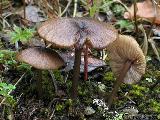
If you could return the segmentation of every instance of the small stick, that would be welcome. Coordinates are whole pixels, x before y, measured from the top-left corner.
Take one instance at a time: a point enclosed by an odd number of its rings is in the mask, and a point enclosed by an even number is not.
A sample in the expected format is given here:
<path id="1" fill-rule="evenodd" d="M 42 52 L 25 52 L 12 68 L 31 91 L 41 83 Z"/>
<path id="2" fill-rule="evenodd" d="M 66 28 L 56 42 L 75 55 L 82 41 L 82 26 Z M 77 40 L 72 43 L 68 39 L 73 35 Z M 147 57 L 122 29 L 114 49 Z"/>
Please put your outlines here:
<path id="1" fill-rule="evenodd" d="M 74 0 L 74 8 L 73 17 L 77 16 L 76 15 L 77 9 L 77 1 L 79 0 Z"/>
<path id="2" fill-rule="evenodd" d="M 128 60 L 128 62 L 127 60 L 122 69 L 122 72 L 117 79 L 114 85 L 114 87 L 111 94 L 109 99 L 108 102 L 108 108 L 110 109 L 111 106 L 116 93 L 117 93 L 118 90 L 121 84 L 124 80 L 124 78 L 130 67 L 132 63 L 132 62 Z"/>
<path id="3" fill-rule="evenodd" d="M 156 20 L 157 11 L 156 2 L 155 4 L 154 0 L 150 0 L 152 1 L 152 5 L 154 9 L 154 18 L 153 18 L 151 26 L 149 31 L 148 34 L 147 38 L 149 39 L 151 36 L 153 27 L 154 27 L 155 20 Z"/>
<path id="4" fill-rule="evenodd" d="M 67 4 L 67 5 L 63 11 L 60 15 L 61 16 L 63 16 L 65 12 L 66 12 L 70 5 L 72 1 L 73 0 L 69 0 Z"/>
<path id="5" fill-rule="evenodd" d="M 57 83 L 54 76 L 52 72 L 52 70 L 48 70 L 52 78 L 52 80 L 54 85 L 55 91 L 56 96 L 58 92 L 58 90 Z"/>
<path id="6" fill-rule="evenodd" d="M 0 16 L 2 16 L 3 10 L 3 9 L 2 6 L 3 8 L 2 0 L 0 0 Z"/>
<path id="7" fill-rule="evenodd" d="M 88 78 L 88 45 L 85 45 L 84 58 L 84 80 L 87 80 Z"/>
<path id="8" fill-rule="evenodd" d="M 136 5 L 137 0 L 134 0 L 134 19 L 135 25 L 136 37 L 138 40 L 138 31 L 137 18 L 136 13 L 137 15 L 137 3 Z"/>
<path id="9" fill-rule="evenodd" d="M 26 5 L 25 0 L 23 0 L 23 4 L 24 14 L 24 19 L 26 19 L 26 7 L 25 9 Z"/>

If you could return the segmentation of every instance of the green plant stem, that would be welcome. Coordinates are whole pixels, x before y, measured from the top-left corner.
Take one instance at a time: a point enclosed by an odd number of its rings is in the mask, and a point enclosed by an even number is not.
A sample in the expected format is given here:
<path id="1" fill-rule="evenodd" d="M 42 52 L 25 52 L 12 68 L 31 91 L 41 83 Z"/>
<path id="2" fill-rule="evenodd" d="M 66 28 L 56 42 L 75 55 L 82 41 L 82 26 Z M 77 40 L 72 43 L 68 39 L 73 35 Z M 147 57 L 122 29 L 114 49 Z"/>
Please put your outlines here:
<path id="1" fill-rule="evenodd" d="M 15 84 L 14 86 L 17 86 L 18 84 L 23 78 L 27 72 L 25 72 Z M 0 106 L 3 104 L 6 99 L 5 97 L 4 100 L 3 98 L 0 104 Z M 8 92 L 8 95 L 11 94 L 12 90 Z"/>
<path id="2" fill-rule="evenodd" d="M 132 63 L 132 62 L 128 60 L 128 62 L 127 60 L 122 69 L 122 70 L 121 74 L 119 76 L 116 81 L 114 85 L 114 87 L 112 91 L 110 97 L 109 95 L 108 106 L 109 110 L 111 106 L 114 98 L 122 82 L 123 82 L 127 72 L 128 72 L 129 69 Z"/>
<path id="3" fill-rule="evenodd" d="M 74 69 L 73 73 L 72 86 L 72 90 L 71 88 L 72 92 L 72 96 L 71 94 L 72 99 L 76 99 L 78 94 L 78 82 L 80 73 L 80 69 L 81 59 L 82 48 L 79 48 L 75 47 L 75 55 L 74 66 L 73 71 Z"/>

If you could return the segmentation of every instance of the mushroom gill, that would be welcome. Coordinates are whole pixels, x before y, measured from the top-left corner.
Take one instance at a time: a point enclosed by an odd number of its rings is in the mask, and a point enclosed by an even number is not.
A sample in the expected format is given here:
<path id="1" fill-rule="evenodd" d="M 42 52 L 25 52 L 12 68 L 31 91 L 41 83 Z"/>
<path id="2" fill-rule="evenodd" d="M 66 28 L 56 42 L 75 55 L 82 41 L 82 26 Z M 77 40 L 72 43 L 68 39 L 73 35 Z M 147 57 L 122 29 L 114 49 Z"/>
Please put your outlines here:
<path id="1" fill-rule="evenodd" d="M 125 64 L 126 61 L 131 61 L 131 65 L 127 73 L 126 74 L 123 82 L 125 83 L 129 83 L 130 84 L 138 82 L 143 74 L 145 73 L 146 63 L 145 57 L 139 45 L 136 40 L 132 37 L 124 35 L 119 35 L 119 38 L 108 46 L 107 49 L 109 52 L 110 65 L 113 72 L 115 73 L 116 77 L 118 77 L 121 73 L 123 71 L 122 69 Z"/>

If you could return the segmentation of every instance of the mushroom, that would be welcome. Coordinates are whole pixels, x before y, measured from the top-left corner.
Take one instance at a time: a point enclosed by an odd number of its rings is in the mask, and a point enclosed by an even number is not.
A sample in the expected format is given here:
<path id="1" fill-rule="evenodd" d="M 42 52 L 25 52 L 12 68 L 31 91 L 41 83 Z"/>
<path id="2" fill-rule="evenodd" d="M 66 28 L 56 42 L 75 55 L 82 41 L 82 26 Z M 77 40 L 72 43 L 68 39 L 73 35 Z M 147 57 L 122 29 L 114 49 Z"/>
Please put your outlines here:
<path id="1" fill-rule="evenodd" d="M 29 64 L 35 68 L 45 70 L 49 70 L 49 74 L 50 73 L 53 80 L 54 85 L 55 89 L 55 93 L 57 94 L 57 89 L 58 91 L 56 84 L 56 82 L 53 75 L 51 70 L 54 70 L 60 68 L 65 65 L 64 60 L 60 57 L 58 53 L 50 49 L 44 48 L 34 47 L 36 48 L 29 48 L 17 53 L 16 57 L 18 61 L 24 62 L 28 64 Z M 41 86 L 41 84 L 42 83 L 38 82 L 39 86 Z M 41 90 L 41 89 L 42 88 L 38 89 Z"/>
<path id="2" fill-rule="evenodd" d="M 79 75 L 80 71 L 81 55 L 82 50 L 85 46 L 87 52 L 88 46 L 89 48 L 102 49 L 104 48 L 110 43 L 117 39 L 118 34 L 117 32 L 111 25 L 93 20 L 92 19 L 82 18 L 58 18 L 56 19 L 52 19 L 45 22 L 38 30 L 39 35 L 46 40 L 53 43 L 61 48 L 65 48 L 74 47 L 75 49 L 75 57 L 74 68 L 72 86 L 72 98 L 76 98 L 77 96 L 77 91 Z M 87 56 L 86 52 L 85 55 L 86 56 Z M 84 65 L 87 66 L 87 64 Z"/>
<path id="3" fill-rule="evenodd" d="M 145 73 L 146 64 L 145 57 L 139 45 L 135 39 L 129 36 L 123 35 L 119 35 L 119 38 L 108 46 L 107 49 L 109 51 L 110 65 L 112 70 L 115 74 L 117 78 L 115 85 L 114 83 L 114 88 L 108 101 L 109 106 L 110 106 L 113 100 L 114 96 L 118 90 L 119 87 L 122 82 L 130 84 L 138 82 L 143 74 Z"/>

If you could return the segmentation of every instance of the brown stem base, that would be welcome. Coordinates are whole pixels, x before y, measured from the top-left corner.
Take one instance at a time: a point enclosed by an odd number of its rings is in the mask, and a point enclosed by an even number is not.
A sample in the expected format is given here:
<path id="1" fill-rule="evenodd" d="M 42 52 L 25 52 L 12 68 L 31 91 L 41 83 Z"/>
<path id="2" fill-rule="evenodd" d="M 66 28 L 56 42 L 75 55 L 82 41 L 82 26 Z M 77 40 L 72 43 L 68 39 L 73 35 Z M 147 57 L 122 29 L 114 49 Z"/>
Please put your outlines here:
<path id="1" fill-rule="evenodd" d="M 80 72 L 81 57 L 82 49 L 81 48 L 77 49 L 79 48 L 75 48 L 75 55 L 74 66 L 73 71 L 74 69 L 73 73 L 72 86 L 72 90 L 71 88 L 72 92 L 72 96 L 71 94 L 72 99 L 76 99 L 78 94 L 78 83 Z"/>
<path id="2" fill-rule="evenodd" d="M 123 81 L 126 74 L 130 67 L 132 63 L 131 61 L 126 61 L 126 62 L 123 67 L 122 69 L 122 73 L 120 75 L 117 79 L 114 85 L 114 87 L 110 96 L 108 100 L 108 108 L 110 109 L 111 106 L 114 98 L 120 86 Z"/>
<path id="3" fill-rule="evenodd" d="M 88 78 L 88 45 L 84 46 L 86 47 L 84 53 L 84 80 L 86 81 Z"/>

